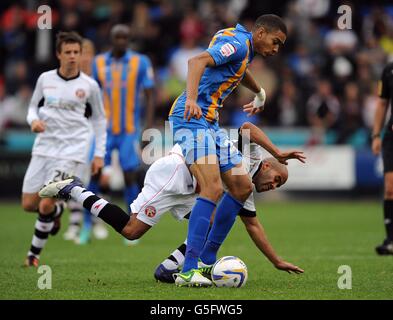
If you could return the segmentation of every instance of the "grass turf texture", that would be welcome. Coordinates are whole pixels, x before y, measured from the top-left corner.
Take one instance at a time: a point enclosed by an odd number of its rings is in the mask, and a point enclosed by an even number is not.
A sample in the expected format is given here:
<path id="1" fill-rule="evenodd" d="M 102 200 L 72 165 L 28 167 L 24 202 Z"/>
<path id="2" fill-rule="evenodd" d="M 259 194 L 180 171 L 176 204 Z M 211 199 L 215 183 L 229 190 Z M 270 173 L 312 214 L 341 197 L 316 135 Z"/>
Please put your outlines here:
<path id="1" fill-rule="evenodd" d="M 175 221 L 169 214 L 143 237 L 139 245 L 132 247 L 125 246 L 121 237 L 112 230 L 108 239 L 103 241 L 93 240 L 89 245 L 79 246 L 63 240 L 62 235 L 68 220 L 68 213 L 63 216 L 63 225 L 59 235 L 50 237 L 41 257 L 41 264 L 48 264 L 52 270 L 52 290 L 38 290 L 37 281 L 40 276 L 35 268 L 26 269 L 21 267 L 30 244 L 36 215 L 24 213 L 18 204 L 0 204 L 0 299 L 131 299 L 135 300 L 166 299 L 319 299 L 393 299 L 393 256 L 381 257 L 375 254 L 374 247 L 382 241 L 384 233 L 382 221 L 382 210 L 378 202 L 286 202 L 281 203 L 258 203 L 258 215 L 272 244 L 281 257 L 305 269 L 305 273 L 301 275 L 291 275 L 275 269 L 253 244 L 239 219 L 218 256 L 231 255 L 239 256 L 248 266 L 249 276 L 247 284 L 242 289 L 224 288 L 178 288 L 173 285 L 155 282 L 153 275 L 156 266 L 185 238 L 187 224 Z M 340 265 L 349 265 L 352 270 L 352 290 L 338 290 L 337 281 L 341 275 L 337 272 Z"/>

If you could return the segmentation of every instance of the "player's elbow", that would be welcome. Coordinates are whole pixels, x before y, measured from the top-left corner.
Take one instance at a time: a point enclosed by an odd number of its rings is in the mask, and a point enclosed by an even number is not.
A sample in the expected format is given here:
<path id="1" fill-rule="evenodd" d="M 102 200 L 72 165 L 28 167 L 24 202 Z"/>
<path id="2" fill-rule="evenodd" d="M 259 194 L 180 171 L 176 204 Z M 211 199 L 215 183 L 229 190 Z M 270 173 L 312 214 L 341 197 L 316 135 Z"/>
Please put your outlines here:
<path id="1" fill-rule="evenodd" d="M 247 121 L 243 123 L 241 127 L 242 131 L 244 129 L 248 129 L 250 130 L 252 128 L 253 124 Z"/>

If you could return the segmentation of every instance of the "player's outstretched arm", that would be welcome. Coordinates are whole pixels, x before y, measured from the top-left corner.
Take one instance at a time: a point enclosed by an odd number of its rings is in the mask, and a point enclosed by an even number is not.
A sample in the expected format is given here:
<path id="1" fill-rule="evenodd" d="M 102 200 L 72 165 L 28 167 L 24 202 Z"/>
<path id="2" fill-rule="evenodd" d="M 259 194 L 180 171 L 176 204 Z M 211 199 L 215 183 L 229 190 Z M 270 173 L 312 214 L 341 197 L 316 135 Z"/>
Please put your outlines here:
<path id="1" fill-rule="evenodd" d="M 264 89 L 256 82 L 251 73 L 248 69 L 247 69 L 243 78 L 241 82 L 241 84 L 250 90 L 256 95 L 253 101 L 243 106 L 243 111 L 247 113 L 248 113 L 248 117 L 252 116 L 259 112 L 263 111 L 266 99 L 266 94 Z"/>
<path id="2" fill-rule="evenodd" d="M 262 130 L 253 124 L 249 122 L 245 122 L 240 129 L 243 137 L 247 137 L 250 141 L 255 143 L 261 146 L 276 158 L 280 162 L 287 165 L 287 160 L 292 159 L 296 159 L 305 164 L 305 157 L 302 151 L 294 150 L 286 152 L 283 152 L 279 150 Z"/>
<path id="3" fill-rule="evenodd" d="M 216 66 L 212 56 L 206 51 L 188 60 L 187 86 L 187 97 L 185 105 L 184 118 L 189 121 L 194 116 L 197 120 L 202 116 L 202 112 L 201 108 L 197 105 L 198 92 L 199 84 L 206 67 L 211 67 Z"/>
<path id="4" fill-rule="evenodd" d="M 276 254 L 272 246 L 268 240 L 265 232 L 262 226 L 257 217 L 251 217 L 241 216 L 242 221 L 245 225 L 246 229 L 254 243 L 257 247 L 271 262 L 277 269 L 285 271 L 289 273 L 294 273 L 299 274 L 305 272 L 301 268 L 283 260 Z"/>

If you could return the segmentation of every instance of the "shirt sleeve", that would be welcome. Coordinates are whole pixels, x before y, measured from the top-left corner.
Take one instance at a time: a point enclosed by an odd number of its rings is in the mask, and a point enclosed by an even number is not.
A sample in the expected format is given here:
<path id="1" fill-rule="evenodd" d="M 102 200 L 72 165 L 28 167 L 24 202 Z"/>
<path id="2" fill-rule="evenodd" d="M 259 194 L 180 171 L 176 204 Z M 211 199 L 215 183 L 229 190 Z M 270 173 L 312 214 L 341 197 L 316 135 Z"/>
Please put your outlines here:
<path id="1" fill-rule="evenodd" d="M 244 215 L 245 217 L 247 212 L 249 214 L 246 216 L 256 216 L 256 210 L 253 193 L 251 193 L 247 200 L 246 200 L 242 209 L 240 213 L 239 211 L 239 215 Z"/>
<path id="2" fill-rule="evenodd" d="M 221 36 L 213 45 L 206 50 L 212 57 L 215 62 L 216 67 L 217 66 L 225 64 L 229 62 L 238 61 L 242 61 L 245 57 L 246 51 L 239 41 L 232 37 L 225 36 Z M 243 45 L 246 46 L 246 44 Z"/>
<path id="3" fill-rule="evenodd" d="M 92 83 L 92 92 L 88 100 L 92 107 L 92 111 L 91 120 L 93 129 L 95 136 L 95 150 L 94 157 L 105 157 L 106 147 L 106 120 L 104 108 L 101 93 L 97 82 Z"/>
<path id="4" fill-rule="evenodd" d="M 43 75 L 41 75 L 38 79 L 35 88 L 28 108 L 27 119 L 28 124 L 31 125 L 34 120 L 39 120 L 38 109 L 39 104 L 42 99 L 44 98 L 43 93 L 43 88 L 42 84 L 43 80 Z"/>
<path id="5" fill-rule="evenodd" d="M 152 67 L 151 62 L 149 58 L 145 56 L 143 56 L 142 59 L 143 68 L 142 69 L 142 84 L 145 89 L 148 89 L 154 87 L 154 72 Z"/>
<path id="6" fill-rule="evenodd" d="M 390 99 L 389 80 L 389 76 L 388 78 L 389 73 L 393 70 L 392 66 L 388 66 L 390 67 L 386 67 L 383 71 L 381 79 L 378 84 L 379 88 L 379 96 L 384 99 Z"/>

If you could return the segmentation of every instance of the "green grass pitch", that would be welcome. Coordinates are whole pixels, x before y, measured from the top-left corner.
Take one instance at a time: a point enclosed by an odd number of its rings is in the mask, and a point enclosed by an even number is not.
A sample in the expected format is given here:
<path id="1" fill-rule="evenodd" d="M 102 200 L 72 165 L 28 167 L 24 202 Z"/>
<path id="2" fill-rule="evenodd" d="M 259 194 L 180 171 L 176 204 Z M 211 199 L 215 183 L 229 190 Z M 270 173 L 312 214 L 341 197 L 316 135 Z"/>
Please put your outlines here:
<path id="1" fill-rule="evenodd" d="M 393 256 L 380 257 L 375 254 L 374 247 L 383 240 L 382 210 L 379 202 L 297 202 L 267 203 L 259 202 L 258 215 L 275 249 L 281 257 L 305 269 L 305 273 L 301 275 L 291 275 L 275 269 L 255 247 L 239 220 L 218 255 L 237 255 L 248 265 L 249 277 L 246 286 L 240 289 L 222 288 L 178 288 L 173 285 L 154 282 L 153 273 L 155 268 L 186 236 L 186 223 L 177 222 L 169 215 L 143 237 L 139 245 L 132 247 L 125 246 L 121 237 L 112 230 L 108 239 L 103 241 L 93 240 L 89 245 L 79 246 L 63 240 L 61 234 L 66 228 L 68 214 L 63 215 L 63 225 L 59 235 L 50 238 L 41 257 L 41 263 L 50 266 L 52 271 L 52 290 L 41 290 L 36 286 L 40 276 L 34 268 L 27 269 L 21 267 L 30 244 L 36 215 L 24 213 L 17 203 L 0 203 L 0 299 L 130 299 L 134 300 L 167 299 L 245 299 L 249 300 L 280 299 L 393 299 Z M 339 289 L 337 285 L 340 275 L 337 268 L 342 265 L 350 265 L 352 273 L 352 289 Z"/>

